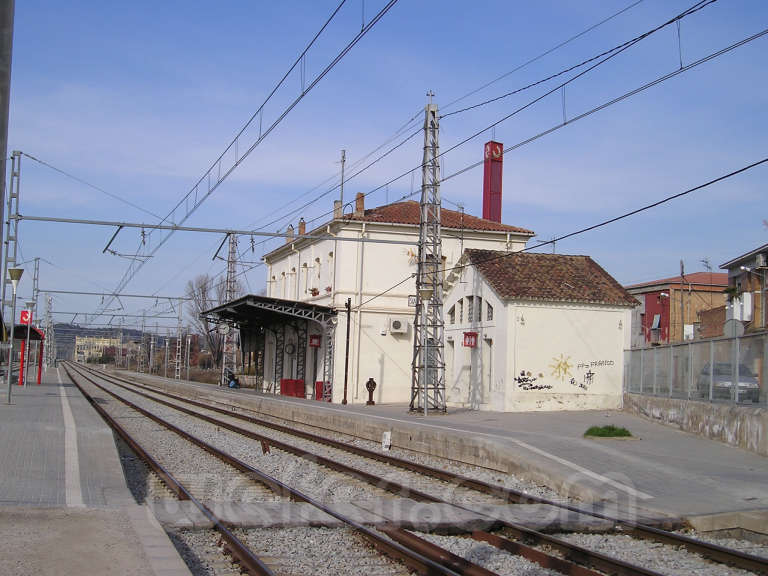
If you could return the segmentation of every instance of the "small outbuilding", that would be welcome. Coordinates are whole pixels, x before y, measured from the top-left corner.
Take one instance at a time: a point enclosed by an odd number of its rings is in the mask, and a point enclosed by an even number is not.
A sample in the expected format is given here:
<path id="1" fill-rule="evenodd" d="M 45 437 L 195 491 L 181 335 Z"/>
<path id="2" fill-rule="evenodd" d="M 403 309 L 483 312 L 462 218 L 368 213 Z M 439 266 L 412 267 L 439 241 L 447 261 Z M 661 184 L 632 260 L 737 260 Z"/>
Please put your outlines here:
<path id="1" fill-rule="evenodd" d="M 497 411 L 607 409 L 620 407 L 622 397 L 623 351 L 629 344 L 631 310 L 638 303 L 618 282 L 588 256 L 467 249 L 444 283 L 446 394 L 448 406 Z"/>

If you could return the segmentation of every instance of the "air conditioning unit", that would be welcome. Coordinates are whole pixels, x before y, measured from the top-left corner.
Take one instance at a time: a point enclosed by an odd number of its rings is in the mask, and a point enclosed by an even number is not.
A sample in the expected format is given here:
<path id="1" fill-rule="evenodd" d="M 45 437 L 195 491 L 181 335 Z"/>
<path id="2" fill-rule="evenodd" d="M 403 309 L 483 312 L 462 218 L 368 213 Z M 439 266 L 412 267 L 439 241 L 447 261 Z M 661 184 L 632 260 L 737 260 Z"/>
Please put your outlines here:
<path id="1" fill-rule="evenodd" d="M 402 334 L 407 333 L 408 329 L 408 321 L 403 318 L 389 318 L 389 332 L 392 334 Z"/>
<path id="2" fill-rule="evenodd" d="M 757 253 L 755 261 L 755 268 L 763 268 L 768 267 L 768 253 Z"/>

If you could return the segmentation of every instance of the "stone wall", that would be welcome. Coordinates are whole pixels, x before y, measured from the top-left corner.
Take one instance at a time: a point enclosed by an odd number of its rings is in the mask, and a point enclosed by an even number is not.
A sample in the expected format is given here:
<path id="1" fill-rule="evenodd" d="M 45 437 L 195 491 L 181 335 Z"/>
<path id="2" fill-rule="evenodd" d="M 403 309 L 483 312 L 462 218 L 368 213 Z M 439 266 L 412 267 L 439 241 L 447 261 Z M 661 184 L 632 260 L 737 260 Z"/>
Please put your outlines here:
<path id="1" fill-rule="evenodd" d="M 624 410 L 690 432 L 758 453 L 768 457 L 768 409 L 712 403 L 625 393 L 624 398 Z"/>

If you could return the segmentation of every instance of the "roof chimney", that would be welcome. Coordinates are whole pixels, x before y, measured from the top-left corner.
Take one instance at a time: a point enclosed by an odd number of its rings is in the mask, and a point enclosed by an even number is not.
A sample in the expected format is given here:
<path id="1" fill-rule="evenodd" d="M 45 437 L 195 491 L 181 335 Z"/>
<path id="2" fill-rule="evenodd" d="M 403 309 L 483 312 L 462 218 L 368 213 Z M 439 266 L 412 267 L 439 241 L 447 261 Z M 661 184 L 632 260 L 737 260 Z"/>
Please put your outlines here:
<path id="1" fill-rule="evenodd" d="M 340 200 L 334 200 L 333 205 L 333 217 L 334 219 L 338 219 L 342 218 L 342 204 Z"/>
<path id="2" fill-rule="evenodd" d="M 355 207 L 354 216 L 363 216 L 365 208 L 364 207 L 364 201 L 365 195 L 359 192 L 356 196 L 355 201 Z"/>
<path id="3" fill-rule="evenodd" d="M 503 144 L 495 141 L 490 141 L 485 144 L 484 163 L 483 196 L 483 209 L 482 218 L 501 223 L 502 199 L 503 152 Z"/>
<path id="4" fill-rule="evenodd" d="M 298 232 L 299 236 L 306 234 L 306 223 L 303 217 L 299 220 L 298 227 Z"/>
<path id="5" fill-rule="evenodd" d="M 294 228 L 291 223 L 286 230 L 286 243 L 290 243 L 293 240 L 294 236 Z"/>

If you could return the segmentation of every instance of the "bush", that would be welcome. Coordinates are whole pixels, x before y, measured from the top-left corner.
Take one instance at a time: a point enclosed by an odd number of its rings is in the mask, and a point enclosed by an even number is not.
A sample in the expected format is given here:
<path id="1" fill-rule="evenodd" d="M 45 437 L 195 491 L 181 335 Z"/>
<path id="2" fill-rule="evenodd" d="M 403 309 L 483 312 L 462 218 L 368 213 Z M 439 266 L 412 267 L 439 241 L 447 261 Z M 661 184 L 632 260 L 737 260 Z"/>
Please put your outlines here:
<path id="1" fill-rule="evenodd" d="M 633 435 L 625 428 L 612 425 L 600 426 L 591 426 L 584 434 L 584 436 L 603 437 L 630 437 Z"/>

